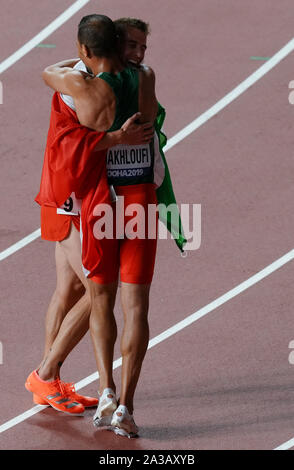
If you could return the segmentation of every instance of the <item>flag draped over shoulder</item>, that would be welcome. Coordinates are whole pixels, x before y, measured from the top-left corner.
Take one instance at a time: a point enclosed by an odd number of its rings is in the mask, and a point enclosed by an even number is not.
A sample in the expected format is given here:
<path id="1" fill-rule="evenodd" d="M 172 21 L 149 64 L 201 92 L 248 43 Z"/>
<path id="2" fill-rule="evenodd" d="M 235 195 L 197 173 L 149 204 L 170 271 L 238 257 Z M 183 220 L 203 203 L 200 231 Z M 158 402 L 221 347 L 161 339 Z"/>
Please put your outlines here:
<path id="1" fill-rule="evenodd" d="M 94 150 L 99 141 L 104 137 L 105 133 L 99 133 L 83 126 L 79 122 L 75 111 L 65 104 L 61 98 L 59 93 L 54 93 L 52 100 L 50 124 L 48 133 L 39 193 L 34 200 L 42 206 L 60 207 L 69 197 L 73 191 L 79 199 L 89 192 L 89 188 L 95 186 L 101 179 L 101 183 L 108 191 L 106 171 L 106 151 L 95 152 Z"/>
<path id="2" fill-rule="evenodd" d="M 159 139 L 159 148 L 161 156 L 165 169 L 165 175 L 162 183 L 156 190 L 158 205 L 159 219 L 164 223 L 174 238 L 177 245 L 182 252 L 184 251 L 184 246 L 187 241 L 184 235 L 180 214 L 177 208 L 176 221 L 173 217 L 171 212 L 166 210 L 167 207 L 172 204 L 177 205 L 172 185 L 169 169 L 164 155 L 163 148 L 166 144 L 167 138 L 162 129 L 166 114 L 165 110 L 158 102 L 158 111 L 155 123 L 155 130 Z"/>
<path id="3" fill-rule="evenodd" d="M 84 199 L 82 212 L 81 216 L 83 220 L 83 240 L 84 256 L 87 260 L 90 255 L 86 249 L 88 238 L 93 236 L 92 232 L 93 227 L 89 222 L 89 216 L 97 203 L 111 203 L 106 168 L 106 151 L 98 151 L 94 150 L 99 141 L 104 137 L 105 133 L 99 133 L 83 126 L 79 123 L 76 112 L 66 105 L 57 91 L 53 96 L 52 100 L 50 124 L 48 133 L 41 179 L 40 190 L 35 200 L 40 206 L 60 207 L 70 196 L 74 191 L 77 199 Z M 164 155 L 163 148 L 168 140 L 162 130 L 162 126 L 165 118 L 165 110 L 159 103 L 157 118 L 155 122 L 155 128 L 159 141 L 159 148 L 164 168 L 164 179 L 156 191 L 159 211 L 159 218 L 171 233 L 179 249 L 183 252 L 186 241 L 183 231 L 180 214 L 178 210 L 167 163 Z M 170 211 L 166 210 L 172 203 L 177 209 L 176 222 Z"/>

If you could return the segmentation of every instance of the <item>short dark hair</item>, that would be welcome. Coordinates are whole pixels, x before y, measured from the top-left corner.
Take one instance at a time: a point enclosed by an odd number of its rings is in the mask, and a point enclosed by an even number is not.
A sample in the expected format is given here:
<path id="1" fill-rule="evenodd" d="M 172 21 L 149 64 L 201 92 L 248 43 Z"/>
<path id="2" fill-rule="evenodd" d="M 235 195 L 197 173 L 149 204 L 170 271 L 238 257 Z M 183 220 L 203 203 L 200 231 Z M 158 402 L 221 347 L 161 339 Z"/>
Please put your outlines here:
<path id="1" fill-rule="evenodd" d="M 104 15 L 96 14 L 92 14 L 83 17 L 80 22 L 78 28 L 78 38 L 79 42 L 87 47 L 94 56 L 101 57 L 108 57 L 115 53 L 117 48 L 117 33 L 114 24 L 110 18 Z"/>
<path id="2" fill-rule="evenodd" d="M 119 34 L 120 39 L 124 39 L 127 28 L 128 27 L 132 27 L 137 29 L 143 32 L 144 34 L 149 35 L 150 33 L 150 28 L 149 24 L 140 19 L 128 17 L 123 17 L 125 18 L 120 18 L 114 21 L 115 26 L 118 36 Z"/>

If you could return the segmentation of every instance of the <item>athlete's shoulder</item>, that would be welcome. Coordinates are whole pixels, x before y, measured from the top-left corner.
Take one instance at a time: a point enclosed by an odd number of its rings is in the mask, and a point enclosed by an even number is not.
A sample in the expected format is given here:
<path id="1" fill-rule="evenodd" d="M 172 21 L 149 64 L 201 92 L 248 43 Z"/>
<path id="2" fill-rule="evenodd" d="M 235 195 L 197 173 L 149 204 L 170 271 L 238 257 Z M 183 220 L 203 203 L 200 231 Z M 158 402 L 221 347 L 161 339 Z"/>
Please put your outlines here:
<path id="1" fill-rule="evenodd" d="M 141 86 L 142 86 L 146 89 L 152 90 L 155 88 L 155 84 L 156 80 L 154 70 L 149 66 L 145 65 L 141 65 L 139 71 L 139 78 Z"/>
<path id="2" fill-rule="evenodd" d="M 81 70 L 73 69 L 69 70 L 67 70 L 64 76 L 64 79 L 67 84 L 72 86 L 75 87 L 81 88 L 85 87 L 87 83 L 86 78 L 91 77 L 88 73 Z"/>
<path id="3" fill-rule="evenodd" d="M 93 78 L 93 83 L 95 87 L 95 89 L 98 94 L 102 94 L 102 96 L 113 96 L 115 87 L 116 87 L 116 78 L 113 74 L 104 73 L 100 75 Z"/>
<path id="4" fill-rule="evenodd" d="M 155 83 L 156 79 L 154 70 L 149 66 L 145 65 L 141 65 L 139 71 L 140 83 L 144 86 L 153 87 L 151 88 L 155 87 Z"/>
<path id="5" fill-rule="evenodd" d="M 139 69 L 142 74 L 147 77 L 151 78 L 155 78 L 155 73 L 153 69 L 148 65 L 144 64 L 141 64 L 140 69 Z"/>

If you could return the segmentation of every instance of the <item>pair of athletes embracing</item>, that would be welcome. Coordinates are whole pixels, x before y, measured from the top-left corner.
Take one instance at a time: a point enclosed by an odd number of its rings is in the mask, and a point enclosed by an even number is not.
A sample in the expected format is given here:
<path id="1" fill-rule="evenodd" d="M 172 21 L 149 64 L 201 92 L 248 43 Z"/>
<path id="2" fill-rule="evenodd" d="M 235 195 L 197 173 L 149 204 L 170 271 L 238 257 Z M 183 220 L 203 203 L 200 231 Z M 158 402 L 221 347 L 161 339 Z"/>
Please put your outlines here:
<path id="1" fill-rule="evenodd" d="M 124 197 L 124 207 L 138 203 L 144 210 L 144 225 L 148 235 L 149 223 L 157 225 L 157 215 L 151 222 L 147 215 L 149 205 L 158 203 L 158 189 L 169 176 L 162 149 L 160 130 L 164 117 L 164 111 L 157 102 L 155 91 L 155 75 L 151 68 L 142 65 L 146 48 L 148 25 L 142 21 L 128 18 L 113 22 L 105 15 L 88 15 L 79 23 L 77 44 L 79 59 L 64 61 L 46 68 L 42 75 L 45 83 L 56 91 L 53 98 L 40 190 L 36 200 L 41 205 L 41 226 L 42 238 L 56 242 L 56 261 L 57 285 L 46 314 L 46 336 L 43 361 L 27 378 L 26 388 L 33 393 L 35 402 L 49 405 L 68 414 L 82 415 L 86 407 L 98 405 L 93 420 L 97 427 L 110 426 L 117 433 L 131 438 L 139 433 L 133 417 L 133 400 L 149 338 L 148 312 L 150 287 L 154 269 L 157 238 L 130 238 L 126 236 L 99 239 L 94 235 L 98 209 L 103 203 L 111 206 L 114 226 L 118 216 L 123 218 L 124 225 L 128 223 L 128 216 L 118 214 L 117 198 Z M 99 375 L 99 399 L 78 395 L 73 386 L 60 380 L 60 367 L 69 353 L 85 334 L 89 326 Z M 113 311 L 117 292 L 119 276 L 121 283 L 121 301 L 124 317 L 124 327 L 121 340 L 122 368 L 120 397 L 118 401 L 112 373 L 114 345 L 117 337 L 117 327 Z M 109 156 L 116 151 L 134 158 L 113 159 Z M 182 249 L 185 240 L 180 232 L 177 245 Z M 175 199 L 170 183 L 168 191 L 171 201 Z"/>

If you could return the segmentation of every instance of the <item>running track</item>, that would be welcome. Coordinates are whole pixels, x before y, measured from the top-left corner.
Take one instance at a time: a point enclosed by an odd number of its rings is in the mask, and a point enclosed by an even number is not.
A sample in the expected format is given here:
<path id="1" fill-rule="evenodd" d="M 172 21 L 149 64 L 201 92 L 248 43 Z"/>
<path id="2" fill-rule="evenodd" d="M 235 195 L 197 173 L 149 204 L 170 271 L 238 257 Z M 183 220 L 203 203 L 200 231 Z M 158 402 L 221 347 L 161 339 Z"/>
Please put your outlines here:
<path id="1" fill-rule="evenodd" d="M 288 102 L 288 84 L 293 78 L 293 52 L 289 52 L 283 60 L 221 111 L 171 148 L 167 154 L 178 203 L 197 203 L 202 205 L 202 243 L 200 249 L 182 259 L 172 240 L 160 242 L 150 308 L 150 337 L 154 338 L 196 312 L 190 324 L 153 346 L 147 353 L 135 400 L 135 418 L 141 430 L 141 439 L 130 441 L 108 432 L 96 431 L 91 424 L 93 411 L 87 411 L 84 418 L 70 418 L 47 408 L 18 423 L 13 419 L 32 408 L 31 396 L 24 389 L 25 377 L 38 363 L 42 352 L 44 315 L 55 284 L 53 245 L 38 239 L 1 261 L 1 319 L 0 338 L 3 348 L 3 363 L 0 367 L 1 379 L 1 449 L 272 449 L 293 447 L 293 382 L 294 366 L 289 363 L 289 342 L 294 339 L 293 324 L 293 191 L 292 122 L 294 109 Z M 38 189 L 48 122 L 51 93 L 41 82 L 40 73 L 47 64 L 76 55 L 74 44 L 77 23 L 83 15 L 96 12 L 115 18 L 126 15 L 140 17 L 150 22 L 152 29 L 146 62 L 152 64 L 157 74 L 157 95 L 168 111 L 165 129 L 170 138 L 208 110 L 265 63 L 250 57 L 272 57 L 292 40 L 293 30 L 290 0 L 249 2 L 215 1 L 169 0 L 142 2 L 92 0 L 42 42 L 56 47 L 36 47 L 3 71 L 4 102 L 1 106 L 1 204 L 0 253 L 39 228 L 39 209 L 33 201 Z M 12 0 L 2 9 L 0 21 L 1 41 L 0 61 L 2 62 L 35 36 L 75 2 L 65 0 L 42 2 Z M 63 366 L 63 379 L 77 382 L 90 376 L 96 369 L 90 341 L 87 335 Z M 252 286 L 243 283 L 285 255 L 283 267 L 268 269 L 262 279 L 253 278 Z M 98 382 L 90 380 L 82 392 L 95 395 Z M 122 325 L 121 309 L 117 301 L 116 313 L 119 329 Z M 119 390 L 120 366 L 114 371 Z M 121 358 L 118 346 L 114 358 Z"/>

